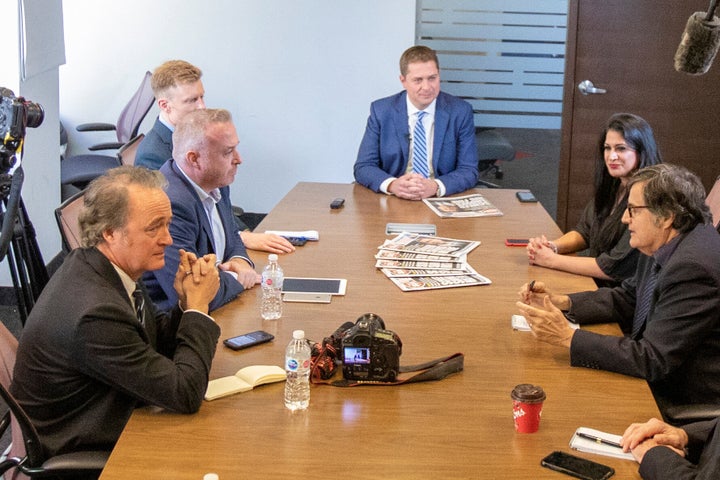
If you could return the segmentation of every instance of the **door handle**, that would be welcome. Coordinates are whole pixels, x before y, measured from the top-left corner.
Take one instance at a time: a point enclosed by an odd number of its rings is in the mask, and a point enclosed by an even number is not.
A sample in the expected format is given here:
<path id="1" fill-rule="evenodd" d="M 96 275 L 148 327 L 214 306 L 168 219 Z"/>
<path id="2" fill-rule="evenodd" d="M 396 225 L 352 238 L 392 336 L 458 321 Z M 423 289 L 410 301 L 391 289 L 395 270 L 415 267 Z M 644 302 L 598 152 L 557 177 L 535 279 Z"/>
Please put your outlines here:
<path id="1" fill-rule="evenodd" d="M 578 86 L 578 88 L 583 95 L 596 94 L 603 94 L 607 93 L 607 89 L 596 88 L 593 83 L 589 80 L 583 80 Z"/>

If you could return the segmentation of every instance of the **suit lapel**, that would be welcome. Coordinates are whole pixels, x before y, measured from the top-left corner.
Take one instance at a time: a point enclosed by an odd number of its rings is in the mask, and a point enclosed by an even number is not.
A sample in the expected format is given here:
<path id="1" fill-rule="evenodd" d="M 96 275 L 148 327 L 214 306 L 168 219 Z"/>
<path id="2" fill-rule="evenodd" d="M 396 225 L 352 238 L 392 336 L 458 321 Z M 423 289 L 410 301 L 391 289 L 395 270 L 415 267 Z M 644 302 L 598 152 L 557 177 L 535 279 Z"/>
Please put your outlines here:
<path id="1" fill-rule="evenodd" d="M 396 126 L 397 141 L 401 148 L 402 156 L 402 161 L 406 166 L 409 159 L 409 150 L 410 138 L 407 105 L 406 97 L 407 93 L 403 91 L 395 99 L 393 111 L 394 118 L 392 123 Z"/>
<path id="2" fill-rule="evenodd" d="M 188 181 L 184 174 L 179 169 L 174 159 L 171 163 L 172 172 L 182 183 L 194 200 L 193 204 L 196 214 L 199 219 L 201 227 L 207 239 L 210 249 L 215 250 L 214 245 L 212 231 L 210 223 L 201 201 L 200 200 L 192 185 Z M 225 252 L 214 252 L 220 260 Z"/>
<path id="3" fill-rule="evenodd" d="M 437 96 L 434 124 L 433 149 L 432 162 L 434 171 L 437 172 L 437 167 L 443 141 L 445 135 L 447 131 L 450 117 L 444 97 L 442 92 Z"/>

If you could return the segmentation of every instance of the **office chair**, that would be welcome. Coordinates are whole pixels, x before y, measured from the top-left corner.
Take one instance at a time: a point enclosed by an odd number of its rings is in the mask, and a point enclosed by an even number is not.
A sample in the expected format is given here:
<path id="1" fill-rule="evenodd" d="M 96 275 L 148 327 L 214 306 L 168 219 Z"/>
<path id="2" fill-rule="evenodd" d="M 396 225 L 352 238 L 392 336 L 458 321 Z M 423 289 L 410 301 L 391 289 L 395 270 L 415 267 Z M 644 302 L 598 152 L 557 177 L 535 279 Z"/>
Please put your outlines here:
<path id="1" fill-rule="evenodd" d="M 5 429 L 9 423 L 12 434 L 12 446 L 7 458 L 0 463 L 0 476 L 15 468 L 16 472 L 11 478 L 15 478 L 18 473 L 23 474 L 31 478 L 54 478 L 58 479 L 76 477 L 80 475 L 99 475 L 109 457 L 110 451 L 84 451 L 58 455 L 46 459 L 37 432 L 26 413 L 9 392 L 18 344 L 15 338 L 1 322 L 0 325 L 0 395 L 9 408 L 8 416 L 13 420 L 2 422 Z"/>
<path id="2" fill-rule="evenodd" d="M 479 161 L 478 165 L 480 177 L 486 176 L 493 174 L 496 179 L 502 179 L 503 173 L 497 162 L 502 161 L 510 161 L 514 159 L 515 155 L 515 149 L 502 134 L 492 129 L 488 129 L 476 127 L 476 137 Z M 478 182 L 478 186 L 489 188 L 499 188 L 499 185 L 479 178 Z"/>
<path id="3" fill-rule="evenodd" d="M 79 213 L 83 205 L 84 195 L 84 191 L 80 191 L 66 200 L 54 211 L 59 230 L 61 235 L 63 251 L 67 253 L 81 245 L 81 238 L 78 220 Z"/>
<path id="4" fill-rule="evenodd" d="M 116 131 L 117 142 L 108 142 L 96 144 L 87 148 L 91 151 L 118 149 L 133 138 L 137 136 L 140 125 L 152 106 L 154 101 L 154 95 L 152 91 L 150 83 L 151 77 L 151 72 L 146 71 L 140 85 L 121 112 L 116 124 L 98 122 L 81 124 L 76 127 L 76 130 L 80 132 L 99 131 Z"/>
<path id="5" fill-rule="evenodd" d="M 144 134 L 140 133 L 133 138 L 124 145 L 118 150 L 118 156 L 119 160 L 122 165 L 126 165 L 133 166 L 135 162 L 136 154 L 138 148 L 140 144 L 144 137 Z"/>
<path id="6" fill-rule="evenodd" d="M 123 109 L 116 124 L 102 123 L 90 123 L 78 125 L 76 129 L 81 132 L 94 131 L 116 131 L 118 141 L 96 144 L 88 148 L 92 151 L 118 149 L 137 137 L 140 125 L 154 103 L 154 95 L 150 86 L 151 73 L 147 70 L 137 90 Z M 115 155 L 91 154 L 76 155 L 68 158 L 61 159 L 61 186 L 73 186 L 76 190 L 85 188 L 90 181 L 99 176 L 109 169 L 120 165 L 122 161 Z"/>

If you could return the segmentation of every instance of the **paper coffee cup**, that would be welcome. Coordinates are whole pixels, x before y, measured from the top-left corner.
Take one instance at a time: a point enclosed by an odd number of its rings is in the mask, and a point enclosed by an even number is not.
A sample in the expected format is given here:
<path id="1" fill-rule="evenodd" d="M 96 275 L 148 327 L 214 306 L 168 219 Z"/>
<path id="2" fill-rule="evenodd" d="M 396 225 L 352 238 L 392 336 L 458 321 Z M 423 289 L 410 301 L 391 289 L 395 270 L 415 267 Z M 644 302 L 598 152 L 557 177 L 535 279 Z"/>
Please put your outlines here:
<path id="1" fill-rule="evenodd" d="M 546 399 L 546 395 L 542 387 L 529 384 L 519 384 L 512 390 L 511 395 L 513 402 L 513 411 L 514 423 L 516 431 L 520 433 L 533 433 L 538 430 L 544 401 Z"/>

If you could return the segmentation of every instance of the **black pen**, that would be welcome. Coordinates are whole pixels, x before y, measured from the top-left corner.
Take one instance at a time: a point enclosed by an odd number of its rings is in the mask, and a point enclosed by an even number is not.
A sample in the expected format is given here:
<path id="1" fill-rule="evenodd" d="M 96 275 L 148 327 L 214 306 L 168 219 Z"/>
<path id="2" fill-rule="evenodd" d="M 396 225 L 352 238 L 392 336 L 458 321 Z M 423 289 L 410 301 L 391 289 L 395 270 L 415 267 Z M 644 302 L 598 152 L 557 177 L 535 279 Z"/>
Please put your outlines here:
<path id="1" fill-rule="evenodd" d="M 609 440 L 604 439 L 596 436 L 581 432 L 577 432 L 577 435 L 580 437 L 591 440 L 597 443 L 615 447 L 622 448 L 622 447 L 619 443 Z"/>
<path id="2" fill-rule="evenodd" d="M 532 280 L 529 285 L 528 287 L 528 291 L 531 292 L 533 292 L 533 289 L 535 284 L 535 280 Z"/>

